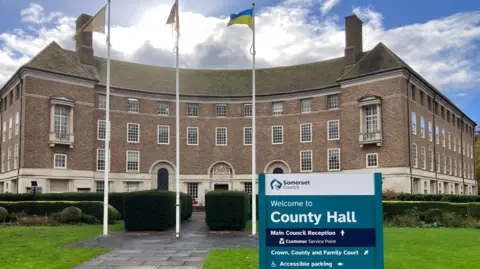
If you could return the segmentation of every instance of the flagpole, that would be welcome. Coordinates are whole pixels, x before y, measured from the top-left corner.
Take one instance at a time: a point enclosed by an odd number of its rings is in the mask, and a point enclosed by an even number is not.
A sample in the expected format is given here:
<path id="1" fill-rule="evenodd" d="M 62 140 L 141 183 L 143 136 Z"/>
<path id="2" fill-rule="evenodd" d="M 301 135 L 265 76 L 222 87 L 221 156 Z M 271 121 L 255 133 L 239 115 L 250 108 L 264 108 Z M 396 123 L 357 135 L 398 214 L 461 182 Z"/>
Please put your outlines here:
<path id="1" fill-rule="evenodd" d="M 180 235 L 180 184 L 179 180 L 180 174 L 180 119 L 179 112 L 180 114 L 179 89 L 179 0 L 176 0 L 176 10 L 177 8 L 176 15 L 177 30 L 176 51 L 176 170 L 175 168 L 176 174 L 176 237 L 178 238 Z"/>
<path id="2" fill-rule="evenodd" d="M 105 149 L 105 155 L 104 160 L 105 160 L 104 183 L 104 202 L 103 235 L 108 235 L 108 200 L 109 186 L 108 182 L 110 165 L 110 152 L 109 148 L 110 132 L 110 86 L 110 33 L 110 4 L 111 0 L 107 0 L 108 2 L 108 8 L 107 31 L 107 41 L 106 39 L 107 47 L 107 55 L 106 94 L 106 126 Z"/>
<path id="3" fill-rule="evenodd" d="M 255 56 L 256 52 L 255 47 L 255 0 L 252 0 L 252 5 L 253 39 L 253 50 L 252 57 L 253 55 L 252 68 L 252 235 L 256 235 L 256 194 L 257 190 L 256 183 L 256 97 L 255 62 Z"/>

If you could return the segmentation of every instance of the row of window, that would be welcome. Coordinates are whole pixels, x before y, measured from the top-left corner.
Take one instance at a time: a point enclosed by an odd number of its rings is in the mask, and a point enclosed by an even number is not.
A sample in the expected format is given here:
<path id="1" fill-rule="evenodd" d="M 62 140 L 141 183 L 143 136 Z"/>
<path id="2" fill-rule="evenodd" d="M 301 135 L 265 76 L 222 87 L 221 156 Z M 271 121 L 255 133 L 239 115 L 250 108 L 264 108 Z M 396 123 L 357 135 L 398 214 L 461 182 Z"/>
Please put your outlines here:
<path id="1" fill-rule="evenodd" d="M 2 173 L 12 170 L 11 163 L 12 155 L 12 151 L 11 147 L 8 147 L 7 152 L 7 158 L 5 158 L 5 151 L 2 151 L 1 157 L 2 163 L 1 169 Z M 19 145 L 18 143 L 14 145 L 13 160 L 14 158 L 13 165 L 13 169 L 17 169 L 19 164 Z"/>
<path id="2" fill-rule="evenodd" d="M 470 145 L 462 144 L 462 140 L 455 135 L 453 135 L 453 142 L 452 140 L 452 136 L 450 132 L 448 132 L 448 142 L 447 142 L 445 129 L 443 127 L 441 132 L 442 136 L 442 145 L 445 149 L 448 143 L 448 149 L 459 153 L 467 156 L 473 159 L 474 157 L 474 148 L 473 144 Z M 417 136 L 417 117 L 415 112 L 412 112 L 412 134 Z M 425 121 L 423 117 L 420 117 L 420 137 L 426 139 Z M 433 127 L 432 122 L 428 121 L 428 137 L 429 141 L 433 141 Z M 439 126 L 435 124 L 435 143 L 440 145 L 440 133 Z"/>
<path id="3" fill-rule="evenodd" d="M 463 194 L 465 190 L 465 194 L 472 195 L 473 193 L 473 186 L 467 185 L 463 186 L 463 184 L 455 183 L 442 182 L 438 182 L 438 193 L 453 194 Z M 436 180 L 430 180 L 429 183 L 426 181 L 424 181 L 423 188 L 423 194 L 428 194 L 428 193 L 432 194 L 436 193 Z M 419 178 L 415 178 L 412 187 L 412 193 L 422 193 L 420 184 L 421 180 Z"/>
<path id="4" fill-rule="evenodd" d="M 13 104 L 14 98 L 16 102 L 20 98 L 21 94 L 21 91 L 20 84 L 17 84 L 14 90 L 12 89 L 9 93 L 4 96 L 1 103 L 2 103 L 2 110 L 5 111 L 6 111 L 7 108 Z M 15 93 L 15 98 L 14 95 L 14 91 Z"/>
<path id="5" fill-rule="evenodd" d="M 340 108 L 340 94 L 333 94 L 327 96 L 327 110 Z M 308 113 L 312 112 L 312 101 L 311 97 L 306 99 L 300 99 L 300 113 Z M 134 113 L 138 113 L 140 111 L 139 100 L 132 98 L 127 98 L 128 106 L 128 112 Z M 272 102 L 272 115 L 275 116 L 283 115 L 284 111 L 283 103 L 282 101 Z M 199 109 L 197 103 L 187 103 L 187 116 L 191 117 L 195 117 L 199 116 Z M 227 111 L 228 104 L 217 104 L 215 111 L 216 117 L 227 117 L 228 114 Z M 169 103 L 165 101 L 160 101 L 162 102 L 158 102 L 158 115 L 169 115 Z M 244 104 L 244 117 L 252 117 L 252 104 Z M 99 95 L 98 107 L 104 109 L 106 108 L 106 95 Z"/>
<path id="6" fill-rule="evenodd" d="M 20 112 L 17 112 L 15 115 L 15 128 L 14 126 L 15 131 L 15 135 L 17 135 L 19 134 L 20 116 Z M 4 120 L 3 122 L 2 131 L 2 141 L 5 142 L 6 142 L 7 137 L 6 133 L 7 129 L 7 121 Z M 11 116 L 9 119 L 8 135 L 8 139 L 10 139 L 12 138 L 13 128 L 13 119 Z"/>
<path id="7" fill-rule="evenodd" d="M 463 163 L 463 174 L 462 171 L 462 164 L 460 159 L 457 164 L 457 158 L 453 158 L 453 160 L 451 156 L 448 156 L 448 165 L 447 162 L 447 156 L 444 154 L 442 154 L 443 163 L 440 163 L 440 153 L 437 151 L 435 160 L 436 164 L 436 169 L 438 173 L 442 173 L 447 175 L 458 176 L 463 176 L 469 179 L 474 179 L 474 165 Z M 432 149 L 428 148 L 428 159 L 427 156 L 426 148 L 422 146 L 420 149 L 420 169 L 434 171 L 434 154 Z M 417 144 L 413 143 L 412 145 L 413 163 L 413 168 L 419 168 L 418 152 L 418 148 Z M 428 163 L 428 169 L 427 166 L 427 161 Z"/>

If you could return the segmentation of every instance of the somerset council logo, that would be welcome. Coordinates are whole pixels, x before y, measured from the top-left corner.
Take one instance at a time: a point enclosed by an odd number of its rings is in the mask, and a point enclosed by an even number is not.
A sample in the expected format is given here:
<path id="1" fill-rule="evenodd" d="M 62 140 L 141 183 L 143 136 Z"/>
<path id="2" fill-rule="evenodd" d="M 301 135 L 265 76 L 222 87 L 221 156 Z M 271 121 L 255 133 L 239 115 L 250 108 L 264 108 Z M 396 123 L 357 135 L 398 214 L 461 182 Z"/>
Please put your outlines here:
<path id="1" fill-rule="evenodd" d="M 279 181 L 276 179 L 275 179 L 271 181 L 270 186 L 272 190 L 279 190 L 281 189 L 283 184 Z"/>

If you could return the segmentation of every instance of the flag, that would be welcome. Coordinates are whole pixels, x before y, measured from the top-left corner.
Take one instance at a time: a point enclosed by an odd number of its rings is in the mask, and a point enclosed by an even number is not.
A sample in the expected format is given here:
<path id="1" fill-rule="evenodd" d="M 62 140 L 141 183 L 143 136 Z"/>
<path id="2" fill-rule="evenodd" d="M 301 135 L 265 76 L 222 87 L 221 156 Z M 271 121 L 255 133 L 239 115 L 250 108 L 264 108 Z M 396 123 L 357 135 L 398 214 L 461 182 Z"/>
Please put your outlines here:
<path id="1" fill-rule="evenodd" d="M 107 5 L 106 5 L 99 11 L 89 20 L 76 32 L 72 40 L 76 40 L 77 37 L 80 32 L 96 32 L 105 34 L 105 13 Z"/>
<path id="2" fill-rule="evenodd" d="M 253 28 L 253 14 L 252 9 L 248 9 L 236 14 L 231 14 L 230 16 L 230 20 L 227 26 L 230 26 L 234 24 L 247 24 L 252 30 Z"/>
<path id="3" fill-rule="evenodd" d="M 172 7 L 168 18 L 166 24 L 172 24 L 172 27 L 174 23 L 175 25 L 175 31 L 177 34 L 178 37 L 179 33 L 179 20 L 178 9 L 178 5 L 177 0 L 176 0 Z"/>

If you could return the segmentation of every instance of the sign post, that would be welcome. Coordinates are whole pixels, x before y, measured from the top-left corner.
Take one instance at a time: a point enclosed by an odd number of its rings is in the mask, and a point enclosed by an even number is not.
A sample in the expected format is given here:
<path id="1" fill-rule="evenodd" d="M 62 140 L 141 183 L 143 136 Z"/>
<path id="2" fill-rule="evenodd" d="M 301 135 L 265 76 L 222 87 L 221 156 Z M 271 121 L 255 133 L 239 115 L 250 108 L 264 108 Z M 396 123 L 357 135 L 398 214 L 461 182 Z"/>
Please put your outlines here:
<path id="1" fill-rule="evenodd" d="M 373 269 L 384 269 L 383 233 L 382 184 L 382 173 L 361 174 L 304 173 L 300 174 L 259 174 L 259 243 L 260 269 L 275 268 L 288 268 L 292 269 L 305 268 Z"/>

